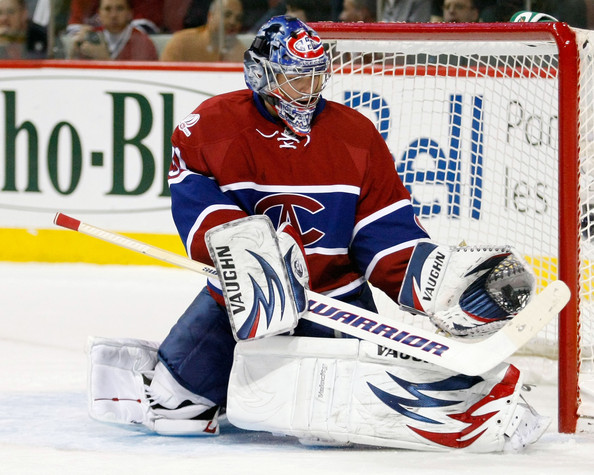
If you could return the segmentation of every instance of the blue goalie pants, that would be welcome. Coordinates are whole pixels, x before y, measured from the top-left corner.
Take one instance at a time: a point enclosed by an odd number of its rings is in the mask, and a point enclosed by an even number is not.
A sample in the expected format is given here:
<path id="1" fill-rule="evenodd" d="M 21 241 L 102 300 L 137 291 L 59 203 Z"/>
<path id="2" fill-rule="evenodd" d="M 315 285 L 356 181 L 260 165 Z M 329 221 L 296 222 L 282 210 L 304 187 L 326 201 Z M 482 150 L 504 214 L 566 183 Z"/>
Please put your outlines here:
<path id="1" fill-rule="evenodd" d="M 226 404 L 228 382 L 232 364 L 235 342 L 226 310 L 216 302 L 205 287 L 198 295 L 173 327 L 159 349 L 159 359 L 167 366 L 174 377 L 183 387 L 198 395 L 207 398 L 223 408 Z M 333 330 L 302 319 L 295 330 L 294 336 L 303 336 L 333 338 L 337 336 Z M 377 312 L 369 286 L 364 285 L 361 291 L 355 295 L 341 300 L 362 308 Z"/>

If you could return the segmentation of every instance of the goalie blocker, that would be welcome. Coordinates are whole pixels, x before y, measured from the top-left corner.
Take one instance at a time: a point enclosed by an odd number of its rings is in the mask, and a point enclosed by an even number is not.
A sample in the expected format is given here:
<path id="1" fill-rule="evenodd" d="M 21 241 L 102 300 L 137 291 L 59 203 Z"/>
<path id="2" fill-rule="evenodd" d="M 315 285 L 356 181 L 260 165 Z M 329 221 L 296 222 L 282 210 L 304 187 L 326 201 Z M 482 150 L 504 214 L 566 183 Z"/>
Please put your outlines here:
<path id="1" fill-rule="evenodd" d="M 205 241 L 220 278 L 224 300 L 234 336 L 236 340 L 255 339 L 290 332 L 297 326 L 299 318 L 307 311 L 308 304 L 305 290 L 309 287 L 309 275 L 303 249 L 298 234 L 288 223 L 283 223 L 276 232 L 267 216 L 257 215 L 236 220 L 210 229 L 205 236 Z"/>

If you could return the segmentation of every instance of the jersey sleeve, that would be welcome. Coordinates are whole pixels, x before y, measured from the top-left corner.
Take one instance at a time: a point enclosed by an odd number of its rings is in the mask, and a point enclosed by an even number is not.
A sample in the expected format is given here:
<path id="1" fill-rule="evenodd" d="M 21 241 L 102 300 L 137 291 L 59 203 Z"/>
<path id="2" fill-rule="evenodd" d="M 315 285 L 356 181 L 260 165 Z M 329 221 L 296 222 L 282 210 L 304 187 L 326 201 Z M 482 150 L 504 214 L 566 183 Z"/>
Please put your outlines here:
<path id="1" fill-rule="evenodd" d="M 207 131 L 202 131 L 199 125 L 193 122 L 195 116 L 191 115 L 177 127 L 172 136 L 173 155 L 168 178 L 171 195 L 171 208 L 174 221 L 189 258 L 205 263 L 212 263 L 203 238 L 207 230 L 218 225 L 247 215 L 242 209 L 222 192 L 205 158 L 205 149 L 210 154 L 224 154 L 225 140 L 210 146 L 203 136 Z"/>
<path id="2" fill-rule="evenodd" d="M 356 222 L 350 247 L 359 268 L 366 279 L 396 301 L 413 248 L 420 239 L 428 238 L 428 235 L 419 223 L 414 213 L 410 195 L 402 183 L 396 171 L 394 162 L 388 148 L 380 134 L 374 129 L 370 134 L 372 140 L 369 146 L 368 163 L 362 183 L 362 189 L 357 211 Z"/>

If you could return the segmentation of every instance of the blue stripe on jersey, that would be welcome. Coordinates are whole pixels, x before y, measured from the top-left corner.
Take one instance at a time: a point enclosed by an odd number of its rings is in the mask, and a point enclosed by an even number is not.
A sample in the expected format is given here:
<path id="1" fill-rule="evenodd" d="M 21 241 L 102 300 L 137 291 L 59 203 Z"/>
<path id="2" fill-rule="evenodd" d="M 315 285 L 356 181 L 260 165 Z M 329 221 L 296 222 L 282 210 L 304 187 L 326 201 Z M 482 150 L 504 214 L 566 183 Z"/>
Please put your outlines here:
<path id="1" fill-rule="evenodd" d="M 343 185 L 289 186 L 281 185 L 265 186 L 252 183 L 236 183 L 232 185 L 221 187 L 225 194 L 231 201 L 237 203 L 249 214 L 267 214 L 276 228 L 284 222 L 289 222 L 299 233 L 306 248 L 346 249 L 351 239 L 355 215 L 360 191 L 358 187 Z"/>
<path id="2" fill-rule="evenodd" d="M 415 223 L 412 204 L 408 200 L 404 206 L 394 205 L 378 212 L 366 219 L 358 226 L 351 245 L 357 264 L 362 271 L 368 276 L 368 267 L 376 262 L 379 257 L 399 250 L 411 243 L 419 239 L 428 237 L 425 231 L 418 226 L 411 226 L 411 223 Z"/>
<path id="3" fill-rule="evenodd" d="M 180 181 L 170 182 L 173 219 L 188 253 L 190 252 L 191 237 L 204 219 L 210 212 L 222 209 L 233 209 L 240 210 L 236 203 L 232 202 L 223 194 L 215 181 L 205 176 L 192 172 L 186 172 L 186 176 Z M 195 189 L 200 189 L 200 194 L 195 193 Z"/>

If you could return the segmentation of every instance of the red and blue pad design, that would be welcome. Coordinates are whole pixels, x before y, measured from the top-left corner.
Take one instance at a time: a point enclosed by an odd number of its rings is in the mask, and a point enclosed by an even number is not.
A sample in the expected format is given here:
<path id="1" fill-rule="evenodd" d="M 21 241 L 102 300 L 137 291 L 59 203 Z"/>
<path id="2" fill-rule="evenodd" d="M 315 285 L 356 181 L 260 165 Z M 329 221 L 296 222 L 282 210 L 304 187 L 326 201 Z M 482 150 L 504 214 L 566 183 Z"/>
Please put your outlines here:
<path id="1" fill-rule="evenodd" d="M 445 379 L 424 383 L 413 383 L 387 372 L 388 376 L 402 389 L 404 396 L 398 396 L 368 383 L 371 390 L 385 405 L 410 420 L 406 427 L 438 446 L 453 448 L 465 448 L 471 446 L 492 427 L 496 425 L 496 418 L 502 416 L 496 406 L 506 406 L 516 391 L 521 376 L 518 369 L 510 365 L 505 372 L 502 379 L 493 386 L 489 393 L 468 407 L 471 400 L 467 394 L 476 394 L 484 394 L 485 388 L 489 383 L 479 376 L 454 375 Z M 453 421 L 449 423 L 423 415 L 424 412 L 438 414 L 440 410 L 448 413 L 448 417 Z M 458 399 L 445 399 L 444 395 L 450 398 L 457 393 Z M 453 406 L 458 409 L 448 410 L 444 409 Z"/>
<path id="2" fill-rule="evenodd" d="M 291 279 L 279 246 L 277 235 L 269 219 L 265 216 L 251 216 L 219 226 L 208 231 L 205 236 L 206 243 L 217 270 L 220 280 L 227 311 L 236 340 L 255 339 L 289 332 L 297 326 L 299 315 L 293 285 L 294 279 Z"/>

